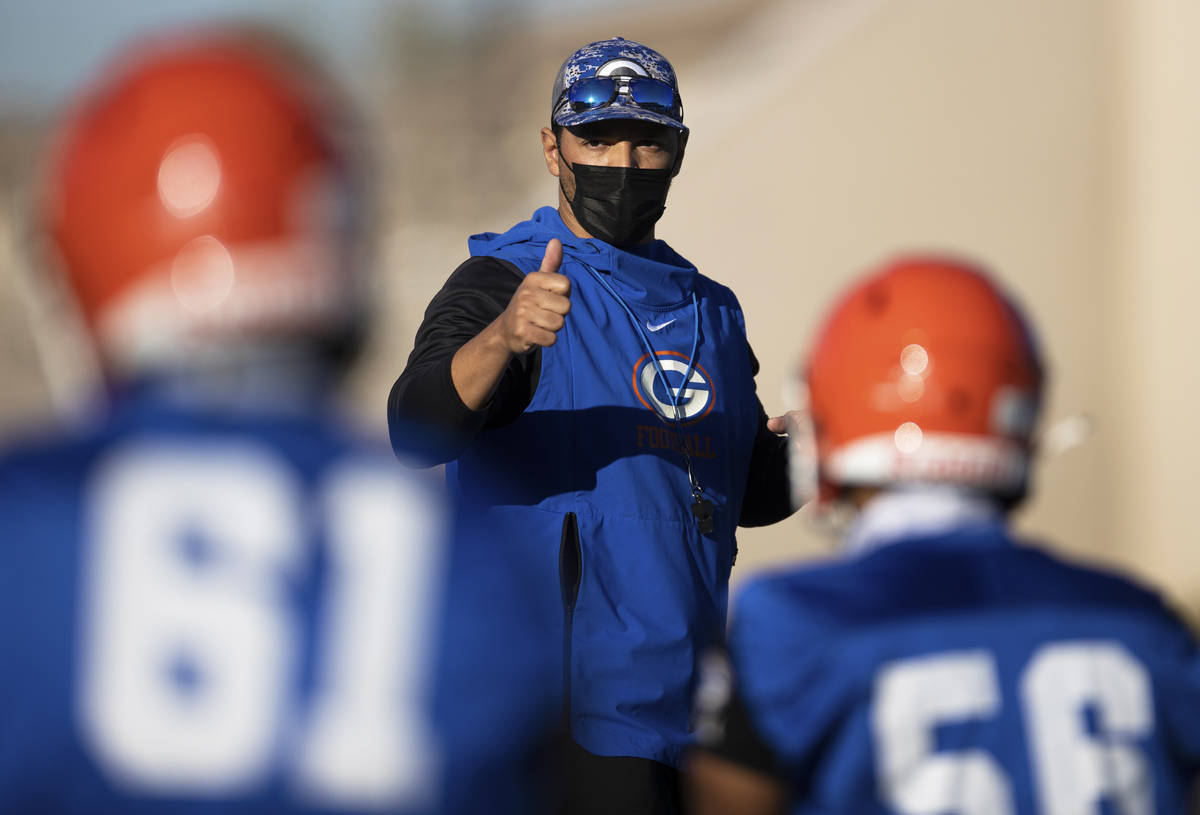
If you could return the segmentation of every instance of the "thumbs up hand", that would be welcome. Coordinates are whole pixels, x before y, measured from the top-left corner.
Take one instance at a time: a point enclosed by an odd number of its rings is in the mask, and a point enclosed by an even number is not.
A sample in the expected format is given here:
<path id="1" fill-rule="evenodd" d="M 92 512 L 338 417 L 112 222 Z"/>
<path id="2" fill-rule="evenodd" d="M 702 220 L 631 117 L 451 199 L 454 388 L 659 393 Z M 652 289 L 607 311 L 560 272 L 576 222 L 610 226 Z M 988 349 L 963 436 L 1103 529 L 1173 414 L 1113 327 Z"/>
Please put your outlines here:
<path id="1" fill-rule="evenodd" d="M 570 310 L 571 280 L 559 271 L 563 256 L 562 243 L 556 239 L 550 239 L 539 270 L 527 274 L 504 311 L 498 319 L 498 328 L 509 351 L 514 354 L 524 353 L 535 347 L 547 347 L 554 344 Z"/>

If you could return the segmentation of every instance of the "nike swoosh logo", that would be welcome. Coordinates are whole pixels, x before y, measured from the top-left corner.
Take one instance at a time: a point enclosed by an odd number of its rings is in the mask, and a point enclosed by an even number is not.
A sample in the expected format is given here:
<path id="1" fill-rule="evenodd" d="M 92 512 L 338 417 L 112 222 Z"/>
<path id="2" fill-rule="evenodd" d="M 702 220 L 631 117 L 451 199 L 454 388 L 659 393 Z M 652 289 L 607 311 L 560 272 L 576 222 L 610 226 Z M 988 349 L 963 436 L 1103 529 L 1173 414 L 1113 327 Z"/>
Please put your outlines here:
<path id="1" fill-rule="evenodd" d="M 645 325 L 647 329 L 652 332 L 656 332 L 666 327 L 675 322 L 677 318 L 672 319 L 656 325 L 652 325 L 648 320 Z"/>

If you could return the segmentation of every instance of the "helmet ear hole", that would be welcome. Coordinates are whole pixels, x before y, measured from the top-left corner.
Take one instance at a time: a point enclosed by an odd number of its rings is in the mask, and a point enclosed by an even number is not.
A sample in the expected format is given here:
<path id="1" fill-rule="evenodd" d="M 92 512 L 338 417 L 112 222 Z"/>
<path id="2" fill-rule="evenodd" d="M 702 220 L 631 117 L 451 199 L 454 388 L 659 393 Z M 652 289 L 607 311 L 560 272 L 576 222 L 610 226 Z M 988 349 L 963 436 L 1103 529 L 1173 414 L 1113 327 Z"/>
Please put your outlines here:
<path id="1" fill-rule="evenodd" d="M 960 415 L 965 414 L 971 409 L 971 395 L 961 388 L 956 387 L 949 390 L 946 401 L 947 408 L 951 413 Z"/>
<path id="2" fill-rule="evenodd" d="M 874 316 L 880 316 L 886 311 L 889 301 L 889 296 L 885 287 L 881 285 L 876 285 L 868 288 L 865 294 L 864 301 L 869 312 Z"/>

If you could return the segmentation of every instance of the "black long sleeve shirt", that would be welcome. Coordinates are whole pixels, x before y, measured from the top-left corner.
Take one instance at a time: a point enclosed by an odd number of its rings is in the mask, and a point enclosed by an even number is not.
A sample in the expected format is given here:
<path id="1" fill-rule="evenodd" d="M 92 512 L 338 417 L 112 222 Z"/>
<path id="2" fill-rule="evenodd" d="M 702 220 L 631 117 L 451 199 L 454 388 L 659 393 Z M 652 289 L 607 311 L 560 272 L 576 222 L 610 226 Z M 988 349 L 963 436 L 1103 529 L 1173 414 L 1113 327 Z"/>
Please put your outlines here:
<path id="1" fill-rule="evenodd" d="M 443 462 L 457 457 L 480 431 L 510 424 L 526 409 L 537 387 L 541 368 L 541 348 L 511 358 L 486 408 L 471 411 L 462 401 L 451 379 L 451 362 L 457 351 L 503 313 L 524 277 L 513 264 L 492 257 L 473 257 L 459 266 L 428 305 L 405 368 L 392 387 L 388 403 L 389 426 L 408 420 L 443 430 L 451 441 L 436 453 Z M 767 417 L 760 401 L 758 408 L 759 418 L 739 526 L 763 526 L 782 520 L 792 513 L 787 472 L 787 439 L 767 430 Z M 751 350 L 751 370 L 756 376 L 759 366 Z"/>

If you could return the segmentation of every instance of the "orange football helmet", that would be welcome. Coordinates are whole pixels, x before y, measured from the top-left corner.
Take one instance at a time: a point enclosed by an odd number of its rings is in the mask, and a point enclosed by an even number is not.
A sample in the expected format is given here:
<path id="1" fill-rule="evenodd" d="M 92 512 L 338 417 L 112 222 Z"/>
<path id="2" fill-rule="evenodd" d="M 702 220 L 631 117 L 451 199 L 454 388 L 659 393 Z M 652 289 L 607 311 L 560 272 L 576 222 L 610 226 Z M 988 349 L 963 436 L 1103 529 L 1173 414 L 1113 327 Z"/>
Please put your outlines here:
<path id="1" fill-rule="evenodd" d="M 43 220 L 85 321 L 110 372 L 126 373 L 237 343 L 284 341 L 293 337 L 347 340 L 358 333 L 365 300 L 354 257 L 362 225 L 359 155 L 340 142 L 345 116 L 330 88 L 279 44 L 235 32 L 212 32 L 154 40 L 136 48 L 99 82 L 70 116 L 47 165 Z"/>
<path id="2" fill-rule="evenodd" d="M 821 496 L 830 499 L 844 486 L 882 486 L 905 482 L 950 483 L 984 491 L 1015 502 L 1025 493 L 1031 455 L 1032 435 L 1040 404 L 1043 378 L 1042 365 L 1029 328 L 1018 310 L 977 265 L 945 257 L 914 257 L 898 258 L 860 281 L 835 305 L 817 335 L 807 366 L 810 408 L 815 434 Z"/>

